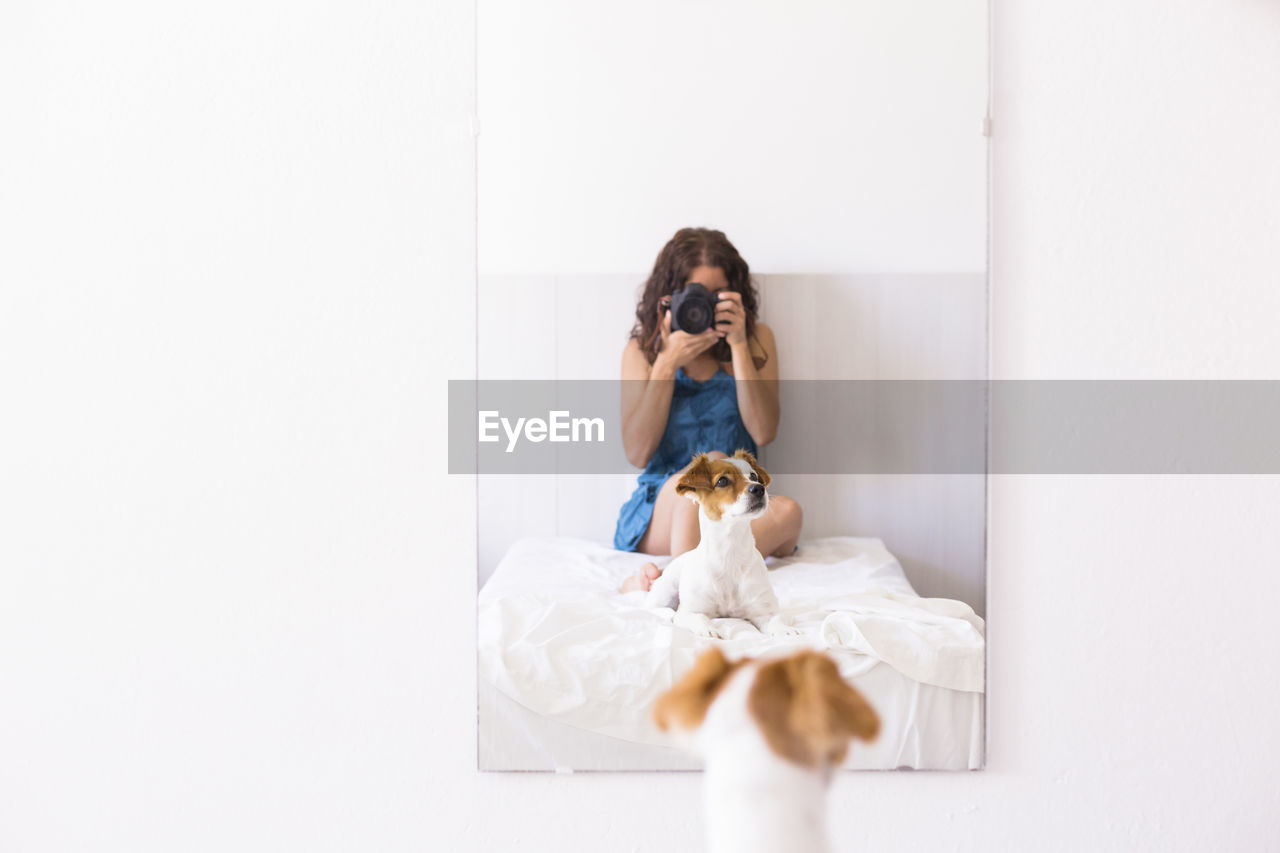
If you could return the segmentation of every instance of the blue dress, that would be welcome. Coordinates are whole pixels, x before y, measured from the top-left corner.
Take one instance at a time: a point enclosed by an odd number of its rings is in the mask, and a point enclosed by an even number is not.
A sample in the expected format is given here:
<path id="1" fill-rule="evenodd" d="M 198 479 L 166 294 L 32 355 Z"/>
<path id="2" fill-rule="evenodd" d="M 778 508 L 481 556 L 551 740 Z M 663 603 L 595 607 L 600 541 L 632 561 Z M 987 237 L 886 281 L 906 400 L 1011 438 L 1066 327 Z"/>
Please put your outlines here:
<path id="1" fill-rule="evenodd" d="M 615 532 L 614 547 L 619 550 L 635 551 L 650 521 L 658 492 L 669 477 L 686 466 L 695 454 L 718 450 L 732 455 L 737 449 L 744 449 L 755 455 L 759 450 L 742 421 L 737 404 L 735 379 L 722 369 L 703 382 L 695 382 L 680 368 L 676 373 L 667 423 L 660 443 L 638 480 L 637 488 L 621 509 Z"/>

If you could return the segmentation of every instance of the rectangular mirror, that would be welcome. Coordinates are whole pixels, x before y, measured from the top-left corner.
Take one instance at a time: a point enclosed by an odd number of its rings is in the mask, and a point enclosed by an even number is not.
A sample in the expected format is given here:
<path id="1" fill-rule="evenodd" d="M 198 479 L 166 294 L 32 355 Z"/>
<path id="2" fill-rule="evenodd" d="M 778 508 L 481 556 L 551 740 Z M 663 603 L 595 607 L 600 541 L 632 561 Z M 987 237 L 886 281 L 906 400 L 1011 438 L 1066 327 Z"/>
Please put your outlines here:
<path id="1" fill-rule="evenodd" d="M 733 658 L 779 656 L 800 648 L 822 649 L 878 712 L 882 728 L 876 740 L 850 749 L 845 768 L 978 769 L 984 763 L 985 381 L 987 377 L 987 6 L 983 2 L 819 2 L 744 4 L 702 0 L 634 5 L 478 0 L 478 395 L 478 555 L 479 766 L 486 770 L 695 770 L 701 764 L 652 723 L 652 703 L 711 645 Z M 718 639 L 699 636 L 637 589 L 703 536 L 698 503 L 672 494 L 691 451 L 744 449 L 771 475 L 766 525 L 750 522 L 781 609 L 799 633 L 776 637 L 741 619 L 715 618 Z M 732 301 L 723 336 L 708 348 L 662 329 L 663 305 L 695 280 L 708 286 L 712 312 Z"/>

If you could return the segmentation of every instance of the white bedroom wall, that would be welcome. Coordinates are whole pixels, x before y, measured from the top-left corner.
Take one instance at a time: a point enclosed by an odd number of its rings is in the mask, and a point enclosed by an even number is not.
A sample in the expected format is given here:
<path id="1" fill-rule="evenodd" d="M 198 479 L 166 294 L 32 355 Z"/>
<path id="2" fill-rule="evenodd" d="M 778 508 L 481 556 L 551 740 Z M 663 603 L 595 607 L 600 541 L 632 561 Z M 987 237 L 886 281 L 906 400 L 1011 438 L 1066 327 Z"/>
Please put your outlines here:
<path id="1" fill-rule="evenodd" d="M 478 0 L 479 262 L 481 273 L 613 273 L 649 270 L 659 249 L 679 226 L 706 225 L 724 230 L 757 272 L 912 272 L 970 273 L 986 270 L 986 146 L 980 130 L 987 103 L 985 3 L 978 1 L 809 0 L 798 4 L 668 0 L 623 6 L 575 1 Z"/>
<path id="2" fill-rule="evenodd" d="M 5 395 L 0 584 L 0 846 L 10 850 L 700 850 L 699 777 L 684 774 L 484 775 L 475 772 L 473 479 L 445 475 L 445 382 L 473 370 L 472 6 L 462 3 L 313 6 L 271 2 L 190 7 L 140 3 L 6 5 L 0 21 L 0 98 L 9 131 L 1 136 L 0 369 Z M 991 493 L 990 762 L 985 772 L 857 774 L 836 779 L 830 811 L 843 850 L 1261 850 L 1275 845 L 1280 682 L 1272 656 L 1280 484 L 1275 477 L 1023 477 L 995 477 Z M 998 377 L 1280 378 L 1280 247 L 1274 239 L 1280 208 L 1280 8 L 1261 2 L 995 3 L 993 370 Z"/>

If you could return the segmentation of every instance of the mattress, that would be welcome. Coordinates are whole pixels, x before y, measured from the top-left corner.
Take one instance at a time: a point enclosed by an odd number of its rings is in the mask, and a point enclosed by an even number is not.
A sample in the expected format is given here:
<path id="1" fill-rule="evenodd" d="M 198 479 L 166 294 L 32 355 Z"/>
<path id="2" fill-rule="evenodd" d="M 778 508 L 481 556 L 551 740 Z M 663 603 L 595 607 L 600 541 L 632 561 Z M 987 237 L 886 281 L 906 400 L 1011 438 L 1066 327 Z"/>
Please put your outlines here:
<path id="1" fill-rule="evenodd" d="M 977 769 L 983 762 L 984 623 L 963 602 L 917 597 L 896 559 L 877 538 L 834 537 L 804 542 L 793 557 L 768 560 L 771 580 L 783 608 L 803 633 L 794 637 L 769 637 L 742 620 L 715 620 L 727 639 L 704 639 L 672 624 L 673 610 L 644 606 L 644 593 L 617 593 L 620 583 L 649 559 L 662 564 L 669 560 L 613 550 L 581 539 L 530 538 L 514 543 L 480 592 L 478 601 L 479 765 L 484 770 L 697 770 L 700 762 L 678 749 L 649 719 L 651 704 L 713 643 L 732 658 L 781 656 L 806 647 L 830 653 L 845 678 L 865 695 L 883 719 L 877 741 L 850 749 L 846 769 Z"/>

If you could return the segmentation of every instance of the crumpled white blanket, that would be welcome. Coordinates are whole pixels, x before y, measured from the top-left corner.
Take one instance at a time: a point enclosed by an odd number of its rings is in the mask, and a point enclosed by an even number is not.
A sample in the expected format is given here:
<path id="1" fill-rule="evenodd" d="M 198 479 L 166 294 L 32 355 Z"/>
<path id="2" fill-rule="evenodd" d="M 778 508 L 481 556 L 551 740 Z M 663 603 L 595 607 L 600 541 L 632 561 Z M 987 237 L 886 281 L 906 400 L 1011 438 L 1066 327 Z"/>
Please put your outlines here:
<path id="1" fill-rule="evenodd" d="M 897 561 L 875 538 L 835 537 L 804 542 L 796 556 L 770 562 L 770 577 L 783 608 L 803 631 L 799 637 L 773 638 L 741 620 L 716 620 L 718 627 L 729 628 L 727 640 L 705 640 L 671 624 L 672 610 L 643 606 L 643 593 L 618 594 L 619 584 L 648 560 L 662 564 L 669 560 L 609 549 L 588 541 L 562 538 L 525 539 L 512 546 L 478 596 L 479 674 L 505 694 L 532 710 L 606 734 L 633 739 L 637 736 L 636 709 L 648 709 L 708 644 L 717 643 L 729 657 L 782 655 L 801 648 L 829 649 L 847 679 L 883 662 L 915 681 L 963 691 L 984 691 L 984 623 L 967 604 L 953 600 L 918 598 Z"/>

